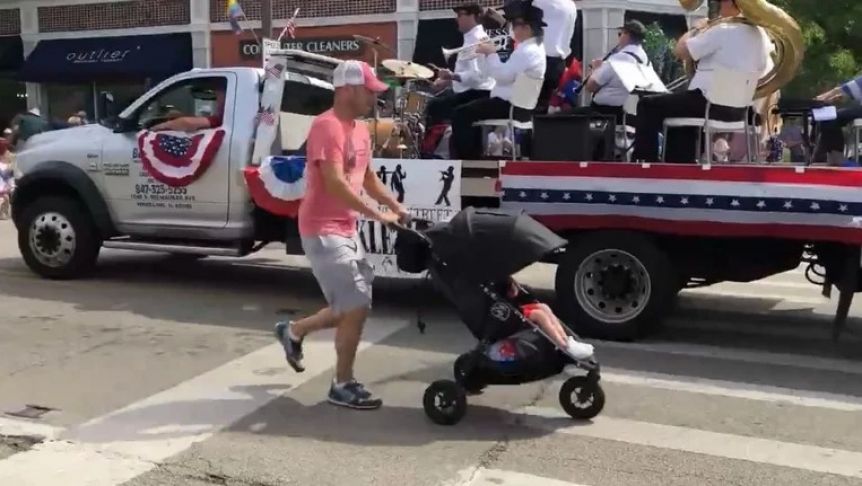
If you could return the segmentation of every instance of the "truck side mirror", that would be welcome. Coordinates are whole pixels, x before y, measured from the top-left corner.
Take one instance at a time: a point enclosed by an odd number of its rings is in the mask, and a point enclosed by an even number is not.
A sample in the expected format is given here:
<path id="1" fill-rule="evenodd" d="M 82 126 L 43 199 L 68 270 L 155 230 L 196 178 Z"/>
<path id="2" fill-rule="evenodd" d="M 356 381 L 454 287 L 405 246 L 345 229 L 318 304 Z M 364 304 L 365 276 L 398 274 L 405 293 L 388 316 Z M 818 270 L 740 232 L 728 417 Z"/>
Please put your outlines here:
<path id="1" fill-rule="evenodd" d="M 112 93 L 105 91 L 101 91 L 99 98 L 99 103 L 98 108 L 102 119 L 109 119 L 117 115 L 114 97 Z"/>
<path id="2" fill-rule="evenodd" d="M 136 132 L 140 130 L 140 126 L 137 120 L 125 118 L 118 117 L 115 124 L 114 129 L 114 133 L 125 133 Z"/>

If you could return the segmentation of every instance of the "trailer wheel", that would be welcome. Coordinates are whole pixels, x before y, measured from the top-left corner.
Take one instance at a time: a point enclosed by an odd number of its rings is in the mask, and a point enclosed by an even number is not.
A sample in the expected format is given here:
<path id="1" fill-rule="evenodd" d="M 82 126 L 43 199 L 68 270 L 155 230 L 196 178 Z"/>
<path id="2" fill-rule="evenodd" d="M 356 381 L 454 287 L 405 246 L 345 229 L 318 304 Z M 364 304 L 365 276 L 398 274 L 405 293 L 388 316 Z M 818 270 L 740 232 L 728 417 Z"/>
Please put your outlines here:
<path id="1" fill-rule="evenodd" d="M 556 275 L 556 289 L 558 304 L 574 328 L 580 333 L 599 338 L 615 340 L 629 340 L 646 335 L 672 308 L 678 288 L 678 281 L 670 259 L 648 238 L 636 233 L 607 231 L 588 234 L 570 244 L 558 267 Z"/>

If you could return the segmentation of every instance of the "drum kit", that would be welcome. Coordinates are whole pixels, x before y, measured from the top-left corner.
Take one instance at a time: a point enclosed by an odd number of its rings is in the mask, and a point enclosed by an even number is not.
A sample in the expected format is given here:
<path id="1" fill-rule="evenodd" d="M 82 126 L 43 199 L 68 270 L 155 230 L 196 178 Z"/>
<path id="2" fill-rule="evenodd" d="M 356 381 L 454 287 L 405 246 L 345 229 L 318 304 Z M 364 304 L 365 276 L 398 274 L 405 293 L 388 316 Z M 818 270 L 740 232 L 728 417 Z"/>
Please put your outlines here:
<path id="1" fill-rule="evenodd" d="M 420 159 L 420 147 L 425 134 L 425 114 L 428 102 L 435 96 L 421 89 L 423 84 L 429 84 L 434 75 L 434 70 L 421 64 L 395 59 L 386 59 L 379 63 L 387 72 L 380 77 L 398 85 L 402 89 L 396 90 L 394 104 L 388 116 L 381 116 L 379 109 L 375 106 L 374 117 L 368 120 L 371 131 L 375 157 Z M 394 53 L 392 49 L 378 39 L 355 35 L 356 40 L 370 46 L 374 51 L 374 64 L 375 70 L 379 69 L 378 60 L 378 47 Z"/>

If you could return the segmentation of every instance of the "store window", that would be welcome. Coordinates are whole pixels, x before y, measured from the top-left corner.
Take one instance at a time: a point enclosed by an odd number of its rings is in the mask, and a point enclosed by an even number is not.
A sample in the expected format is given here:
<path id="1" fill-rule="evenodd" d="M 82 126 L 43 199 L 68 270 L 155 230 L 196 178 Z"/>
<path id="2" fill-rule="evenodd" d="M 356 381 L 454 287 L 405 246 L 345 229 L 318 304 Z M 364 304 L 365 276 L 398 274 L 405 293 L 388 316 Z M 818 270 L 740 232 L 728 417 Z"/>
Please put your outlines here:
<path id="1" fill-rule="evenodd" d="M 94 113 L 94 104 L 93 83 L 85 83 L 72 85 L 50 84 L 46 85 L 48 100 L 48 116 L 52 119 L 58 121 L 65 121 L 79 111 L 87 111 L 90 116 Z"/>
<path id="2" fill-rule="evenodd" d="M 74 84 L 46 84 L 48 103 L 48 114 L 51 119 L 63 122 L 80 111 L 86 112 L 87 121 L 91 123 L 105 116 L 97 112 L 97 93 L 108 92 L 113 94 L 116 106 L 121 109 L 142 95 L 146 90 L 146 82 L 102 82 Z"/>
<path id="3" fill-rule="evenodd" d="M 14 79 L 4 77 L 0 77 L 0 131 L 10 126 L 11 120 L 18 114 L 26 111 L 27 103 L 26 85 Z"/>

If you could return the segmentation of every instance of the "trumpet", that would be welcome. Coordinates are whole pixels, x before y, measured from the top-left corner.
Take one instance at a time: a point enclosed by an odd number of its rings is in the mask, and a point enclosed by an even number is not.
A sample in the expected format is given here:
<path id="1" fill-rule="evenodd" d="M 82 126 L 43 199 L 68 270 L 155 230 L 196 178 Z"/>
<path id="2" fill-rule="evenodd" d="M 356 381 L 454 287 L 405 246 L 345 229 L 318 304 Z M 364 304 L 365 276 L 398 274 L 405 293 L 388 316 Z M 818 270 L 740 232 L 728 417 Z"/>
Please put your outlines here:
<path id="1" fill-rule="evenodd" d="M 447 61 L 453 56 L 465 52 L 470 52 L 466 56 L 461 59 L 466 60 L 470 60 L 476 57 L 475 49 L 480 45 L 487 43 L 492 43 L 496 45 L 498 51 L 504 49 L 506 46 L 509 36 L 501 35 L 481 41 L 477 43 L 467 45 L 457 48 L 448 49 L 446 48 L 442 48 L 442 52 L 445 59 Z"/>

